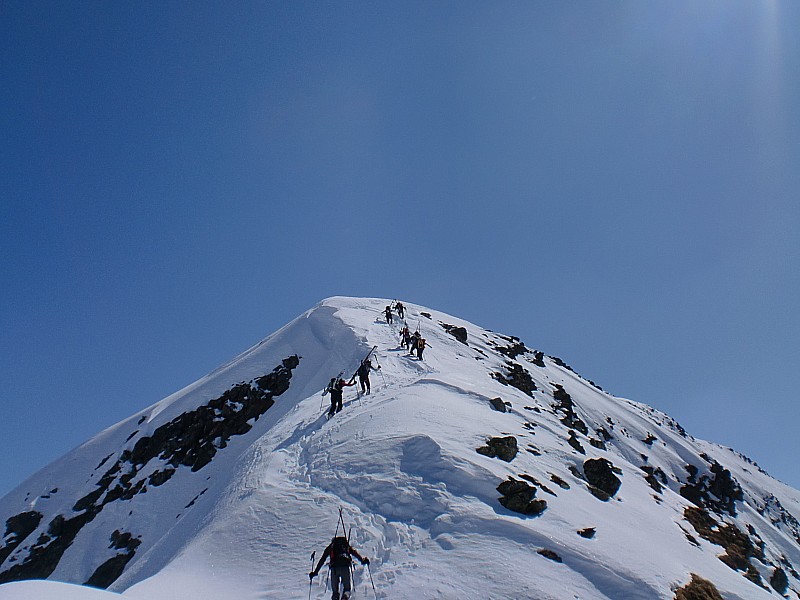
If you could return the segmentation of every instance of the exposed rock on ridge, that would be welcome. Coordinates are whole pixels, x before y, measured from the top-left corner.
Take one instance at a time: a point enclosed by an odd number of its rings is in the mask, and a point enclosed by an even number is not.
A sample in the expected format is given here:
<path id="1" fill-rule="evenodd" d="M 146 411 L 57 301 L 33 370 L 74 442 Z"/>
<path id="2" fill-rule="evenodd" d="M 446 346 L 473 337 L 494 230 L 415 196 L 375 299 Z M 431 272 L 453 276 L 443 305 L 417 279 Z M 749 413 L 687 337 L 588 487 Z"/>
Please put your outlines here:
<path id="1" fill-rule="evenodd" d="M 249 420 L 256 420 L 274 404 L 274 398 L 284 393 L 289 387 L 293 369 L 298 366 L 300 358 L 295 355 L 286 359 L 270 373 L 256 379 L 251 383 L 241 383 L 226 391 L 223 395 L 192 411 L 184 413 L 158 428 L 149 436 L 142 436 L 136 441 L 132 450 L 123 450 L 117 462 L 96 482 L 96 489 L 79 499 L 73 506 L 74 516 L 56 515 L 31 546 L 23 560 L 0 573 L 0 583 L 26 579 L 46 579 L 55 571 L 63 555 L 85 525 L 95 519 L 105 506 L 113 502 L 128 500 L 147 491 L 147 483 L 153 486 L 163 485 L 179 467 L 187 467 L 194 472 L 206 466 L 220 449 L 225 448 L 231 437 L 247 433 L 252 427 Z M 90 579 L 91 585 L 106 587 L 119 577 L 140 543 L 129 534 L 117 534 L 112 534 L 112 547 L 127 551 L 99 566 Z M 7 520 L 6 543 L 0 549 L 0 565 L 28 537 L 38 528 L 43 515 L 34 511 L 16 515 Z M 170 466 L 137 479 L 146 465 L 155 459 Z"/>

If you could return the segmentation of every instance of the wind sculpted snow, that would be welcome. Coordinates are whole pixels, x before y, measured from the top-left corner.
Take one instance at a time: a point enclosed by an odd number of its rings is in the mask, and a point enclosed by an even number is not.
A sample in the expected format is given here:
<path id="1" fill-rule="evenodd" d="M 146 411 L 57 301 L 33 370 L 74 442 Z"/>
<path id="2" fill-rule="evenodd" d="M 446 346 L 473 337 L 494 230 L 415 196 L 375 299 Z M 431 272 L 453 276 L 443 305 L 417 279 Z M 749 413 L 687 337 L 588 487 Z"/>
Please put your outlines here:
<path id="1" fill-rule="evenodd" d="M 78 584 L 92 580 L 125 597 L 154 599 L 307 598 L 311 552 L 319 554 L 337 529 L 340 507 L 353 545 L 370 558 L 376 593 L 362 567 L 355 574 L 356 597 L 405 598 L 667 599 L 697 575 L 715 585 L 725 599 L 756 599 L 800 591 L 800 493 L 773 479 L 735 451 L 693 438 L 673 419 L 645 405 L 612 396 L 574 372 L 561 360 L 527 348 L 520 339 L 494 333 L 452 316 L 406 302 L 406 323 L 429 341 L 423 361 L 410 356 L 399 344 L 400 323 L 386 324 L 381 299 L 330 298 L 203 379 L 104 432 L 34 476 L 0 501 L 0 515 L 7 528 L 0 546 L 0 581 L 36 567 L 50 579 Z M 327 421 L 328 398 L 320 394 L 330 378 L 343 370 L 348 379 L 372 346 L 381 371 L 372 373 L 372 394 L 358 398 L 346 387 L 344 410 Z M 0 585 L 0 600 L 19 600 L 20 586 L 33 595 L 36 582 Z M 310 588 L 312 598 L 330 597 L 322 577 Z M 95 600 L 96 590 L 76 600 Z"/>

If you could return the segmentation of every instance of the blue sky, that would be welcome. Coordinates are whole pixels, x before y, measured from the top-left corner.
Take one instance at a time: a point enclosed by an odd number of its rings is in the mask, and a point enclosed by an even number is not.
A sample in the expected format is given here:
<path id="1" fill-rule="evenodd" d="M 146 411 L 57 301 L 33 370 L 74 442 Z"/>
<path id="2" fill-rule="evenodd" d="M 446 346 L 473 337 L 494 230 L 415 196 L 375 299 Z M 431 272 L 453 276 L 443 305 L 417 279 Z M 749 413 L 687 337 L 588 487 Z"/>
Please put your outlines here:
<path id="1" fill-rule="evenodd" d="M 800 488 L 797 393 L 800 272 L 800 39 L 800 4 L 765 0 L 749 2 L 240 2 L 3 2 L 0 11 L 0 393 L 3 404 L 0 494 L 92 435 L 199 378 L 330 294 L 395 297 L 430 306 L 523 339 L 528 345 L 560 357 L 606 389 L 668 412 L 694 435 L 732 446 L 787 483 Z"/>

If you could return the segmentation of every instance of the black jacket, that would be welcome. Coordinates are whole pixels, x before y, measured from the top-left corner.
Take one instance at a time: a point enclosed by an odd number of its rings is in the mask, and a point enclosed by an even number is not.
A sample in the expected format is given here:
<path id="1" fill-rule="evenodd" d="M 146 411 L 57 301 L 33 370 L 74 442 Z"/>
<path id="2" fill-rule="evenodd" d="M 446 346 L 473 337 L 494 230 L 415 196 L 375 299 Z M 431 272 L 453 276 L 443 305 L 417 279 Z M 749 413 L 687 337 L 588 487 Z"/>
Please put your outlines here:
<path id="1" fill-rule="evenodd" d="M 351 556 L 357 557 L 363 564 L 366 560 L 351 546 L 347 544 L 345 553 L 338 557 L 333 556 L 333 548 L 334 542 L 332 541 L 326 548 L 316 566 L 313 572 L 314 576 L 317 574 L 327 558 L 331 557 L 331 567 L 349 567 L 352 562 Z"/>

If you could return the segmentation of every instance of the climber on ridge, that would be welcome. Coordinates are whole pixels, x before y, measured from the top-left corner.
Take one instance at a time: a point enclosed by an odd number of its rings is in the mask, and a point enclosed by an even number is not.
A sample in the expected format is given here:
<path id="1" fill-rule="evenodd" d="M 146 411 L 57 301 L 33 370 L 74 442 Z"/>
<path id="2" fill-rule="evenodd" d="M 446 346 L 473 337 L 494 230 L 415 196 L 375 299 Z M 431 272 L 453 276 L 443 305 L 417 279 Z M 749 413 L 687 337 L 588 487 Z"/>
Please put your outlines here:
<path id="1" fill-rule="evenodd" d="M 355 385 L 354 376 L 349 382 L 345 382 L 340 376 L 338 376 L 331 379 L 323 394 L 323 396 L 330 392 L 331 398 L 331 406 L 327 416 L 330 418 L 337 412 L 342 411 L 343 399 L 343 388 L 346 387 Z"/>
<path id="2" fill-rule="evenodd" d="M 349 543 L 345 536 L 337 536 L 332 539 L 331 543 L 327 546 L 313 571 L 309 573 L 310 582 L 317 575 L 326 558 L 330 557 L 330 581 L 333 592 L 331 600 L 346 600 L 350 599 L 351 585 L 350 571 L 352 563 L 352 557 L 359 559 L 362 565 L 369 565 L 369 559 L 361 556 Z M 342 590 L 341 597 L 339 590 L 341 584 Z"/>
<path id="3" fill-rule="evenodd" d="M 412 342 L 412 338 L 407 325 L 405 325 L 401 331 L 400 335 L 401 337 L 400 341 L 402 346 L 404 346 L 407 350 L 410 350 Z"/>
<path id="4" fill-rule="evenodd" d="M 387 324 L 391 324 L 393 323 L 392 310 L 390 305 L 387 305 L 384 310 Z"/>
<path id="5" fill-rule="evenodd" d="M 415 354 L 418 344 L 420 338 L 421 340 L 421 336 L 419 332 L 420 331 L 416 331 L 412 334 L 411 334 L 409 339 L 410 345 L 409 351 L 412 356 Z"/>
<path id="6" fill-rule="evenodd" d="M 358 376 L 361 389 L 361 393 L 369 394 L 371 390 L 369 376 L 371 370 L 379 371 L 380 366 L 376 368 L 373 366 L 369 357 L 366 357 L 361 363 L 356 373 Z"/>
<path id="7" fill-rule="evenodd" d="M 425 338 L 421 337 L 421 335 L 417 334 L 416 343 L 416 348 L 418 360 L 422 360 L 423 356 L 423 352 L 426 347 L 426 342 Z"/>

